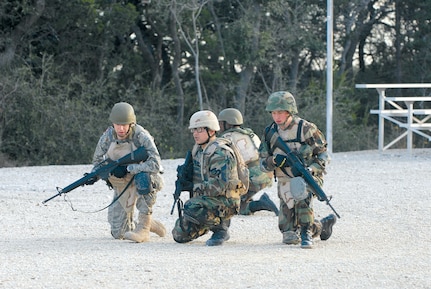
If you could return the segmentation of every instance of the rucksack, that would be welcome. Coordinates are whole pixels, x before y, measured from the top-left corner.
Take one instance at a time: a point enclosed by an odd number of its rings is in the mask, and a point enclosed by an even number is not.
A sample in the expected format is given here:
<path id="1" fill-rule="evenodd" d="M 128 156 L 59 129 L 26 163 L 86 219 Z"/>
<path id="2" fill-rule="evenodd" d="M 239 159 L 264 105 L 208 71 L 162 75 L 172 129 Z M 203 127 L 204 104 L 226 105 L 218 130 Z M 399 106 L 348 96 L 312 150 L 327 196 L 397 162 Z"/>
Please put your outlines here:
<path id="1" fill-rule="evenodd" d="M 238 178 L 240 182 L 237 186 L 237 190 L 240 196 L 245 195 L 248 191 L 250 181 L 249 178 L 249 171 L 247 165 L 246 165 L 242 156 L 238 149 L 230 140 L 220 137 L 214 141 L 208 144 L 204 151 L 204 152 L 208 157 L 205 159 L 209 159 L 215 151 L 218 146 L 226 150 L 231 152 L 235 157 L 237 162 L 237 166 Z M 207 164 L 203 164 L 202 167 L 203 168 L 207 166 Z M 193 156 L 195 153 L 193 151 Z"/>
<path id="2" fill-rule="evenodd" d="M 253 163 L 259 160 L 259 154 L 258 149 L 261 143 L 260 139 L 251 129 L 245 128 L 237 128 L 235 127 L 223 132 L 222 137 L 231 140 L 233 144 L 237 147 L 246 164 Z"/>

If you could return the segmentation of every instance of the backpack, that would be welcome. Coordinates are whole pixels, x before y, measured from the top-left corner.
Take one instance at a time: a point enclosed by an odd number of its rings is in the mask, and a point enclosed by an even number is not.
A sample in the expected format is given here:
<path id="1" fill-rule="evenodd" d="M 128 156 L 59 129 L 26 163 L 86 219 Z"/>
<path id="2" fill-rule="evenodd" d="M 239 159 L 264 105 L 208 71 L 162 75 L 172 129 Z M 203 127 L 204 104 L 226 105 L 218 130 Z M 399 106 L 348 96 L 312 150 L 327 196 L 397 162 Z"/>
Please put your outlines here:
<path id="1" fill-rule="evenodd" d="M 235 157 L 237 162 L 237 166 L 238 178 L 240 182 L 237 185 L 237 189 L 236 189 L 240 196 L 245 195 L 248 191 L 250 182 L 249 177 L 249 171 L 247 165 L 246 165 L 242 156 L 238 149 L 230 140 L 220 137 L 214 141 L 208 144 L 208 146 L 204 149 L 205 153 L 208 157 L 205 159 L 209 159 L 214 153 L 217 147 L 220 147 L 226 150 L 231 152 Z M 207 164 L 203 164 L 202 167 L 203 168 L 207 166 Z"/>
<path id="2" fill-rule="evenodd" d="M 248 165 L 259 160 L 259 154 L 258 149 L 261 143 L 260 139 L 251 129 L 245 128 L 247 129 L 241 128 L 231 128 L 223 133 L 222 137 L 231 140 L 232 142 L 237 148 L 240 152 L 243 158 L 246 165 Z"/>

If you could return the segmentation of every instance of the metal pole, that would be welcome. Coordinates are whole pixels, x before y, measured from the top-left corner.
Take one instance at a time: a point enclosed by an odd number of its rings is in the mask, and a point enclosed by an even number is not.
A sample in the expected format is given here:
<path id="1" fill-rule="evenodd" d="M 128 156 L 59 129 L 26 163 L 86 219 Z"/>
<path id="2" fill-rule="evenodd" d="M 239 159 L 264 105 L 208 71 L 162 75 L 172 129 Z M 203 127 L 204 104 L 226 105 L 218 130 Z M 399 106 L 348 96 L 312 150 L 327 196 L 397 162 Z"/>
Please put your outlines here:
<path id="1" fill-rule="evenodd" d="M 332 130 L 333 126 L 332 122 L 333 114 L 333 98 L 332 94 L 333 88 L 333 4 L 332 0 L 327 0 L 327 93 L 326 91 L 327 97 L 327 117 L 326 115 L 327 122 L 326 126 L 327 132 L 327 139 L 328 145 L 327 149 L 330 154 L 333 150 L 333 132 Z"/>
<path id="2" fill-rule="evenodd" d="M 378 148 L 381 153 L 385 148 L 384 139 L 384 122 L 385 120 L 381 113 L 379 113 L 379 117 L 378 119 L 379 123 L 379 127 L 378 144 Z M 380 112 L 385 109 L 385 88 L 377 88 L 377 89 L 379 96 L 379 110 Z"/>

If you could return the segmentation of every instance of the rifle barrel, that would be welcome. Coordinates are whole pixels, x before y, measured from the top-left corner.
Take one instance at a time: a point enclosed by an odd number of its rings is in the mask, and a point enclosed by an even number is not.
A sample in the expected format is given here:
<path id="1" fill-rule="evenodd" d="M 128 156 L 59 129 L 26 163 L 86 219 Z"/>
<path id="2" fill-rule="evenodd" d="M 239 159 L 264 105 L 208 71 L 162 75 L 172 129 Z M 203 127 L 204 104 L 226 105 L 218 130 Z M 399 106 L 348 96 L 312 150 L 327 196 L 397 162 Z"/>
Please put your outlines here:
<path id="1" fill-rule="evenodd" d="M 61 195 L 62 193 L 62 191 L 58 191 L 58 193 L 43 201 L 42 200 L 42 204 L 44 204 L 53 199 Z M 58 187 L 57 189 L 59 189 Z"/>
<path id="2" fill-rule="evenodd" d="M 109 177 L 109 173 L 116 167 L 121 165 L 125 165 L 133 163 L 138 163 L 147 160 L 148 156 L 147 150 L 143 146 L 138 148 L 134 151 L 130 153 L 115 161 L 109 159 L 102 161 L 99 165 L 100 167 L 92 172 L 84 175 L 83 177 L 64 188 L 63 189 L 57 188 L 58 193 L 42 202 L 44 204 L 53 199 L 63 194 L 65 194 L 75 189 L 80 186 L 86 185 L 88 181 L 94 177 L 97 177 L 97 179 L 106 179 Z"/>
<path id="3" fill-rule="evenodd" d="M 302 176 L 311 189 L 313 190 L 318 197 L 320 201 L 325 201 L 327 205 L 331 208 L 338 218 L 342 218 L 340 216 L 333 207 L 330 203 L 330 200 L 325 193 L 321 187 L 317 184 L 312 175 L 304 166 L 297 156 L 295 155 L 289 147 L 282 139 L 278 134 L 279 133 L 274 128 L 267 130 L 265 138 L 271 140 L 275 136 L 276 138 L 274 142 L 274 146 L 278 147 L 280 149 L 286 154 L 287 158 L 287 162 L 290 167 L 295 169 L 302 174 Z"/>

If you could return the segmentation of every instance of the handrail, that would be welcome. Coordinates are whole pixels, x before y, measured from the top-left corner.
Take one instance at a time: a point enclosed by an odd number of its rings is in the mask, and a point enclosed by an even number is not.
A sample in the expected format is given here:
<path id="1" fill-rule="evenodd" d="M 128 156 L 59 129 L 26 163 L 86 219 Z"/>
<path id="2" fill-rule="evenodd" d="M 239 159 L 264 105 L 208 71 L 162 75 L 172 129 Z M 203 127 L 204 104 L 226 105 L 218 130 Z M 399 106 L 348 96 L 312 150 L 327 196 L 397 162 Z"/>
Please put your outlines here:
<path id="1" fill-rule="evenodd" d="M 431 88 L 431 83 L 404 83 L 402 84 L 356 84 L 355 87 L 358 88 L 378 88 L 382 89 L 395 88 Z"/>
<path id="2" fill-rule="evenodd" d="M 415 133 L 431 140 L 431 135 L 422 132 L 421 129 L 431 131 L 429 122 L 426 122 L 431 118 L 431 114 L 428 114 L 429 110 L 423 109 L 421 111 L 426 117 L 422 119 L 415 117 L 415 110 L 413 107 L 414 102 L 419 101 L 431 101 L 431 97 L 427 96 L 420 97 L 416 96 L 408 97 L 409 96 L 397 97 L 386 97 L 386 89 L 408 89 L 431 88 L 431 83 L 395 83 L 391 84 L 356 84 L 355 88 L 375 88 L 379 95 L 379 110 L 372 110 L 369 112 L 379 114 L 379 128 L 378 143 L 379 151 L 385 150 L 400 140 L 405 136 L 407 136 L 407 148 L 410 154 L 412 151 L 413 133 Z M 386 146 L 384 146 L 384 121 L 385 119 L 390 121 L 401 127 L 407 130 Z M 388 115 L 391 110 L 394 115 L 402 115 L 398 112 L 407 112 L 407 114 L 402 117 L 407 117 L 406 122 L 402 122 Z M 406 109 L 397 104 L 398 101 L 403 101 L 408 109 Z M 390 105 L 393 109 L 386 109 L 385 107 L 386 103 Z"/>

